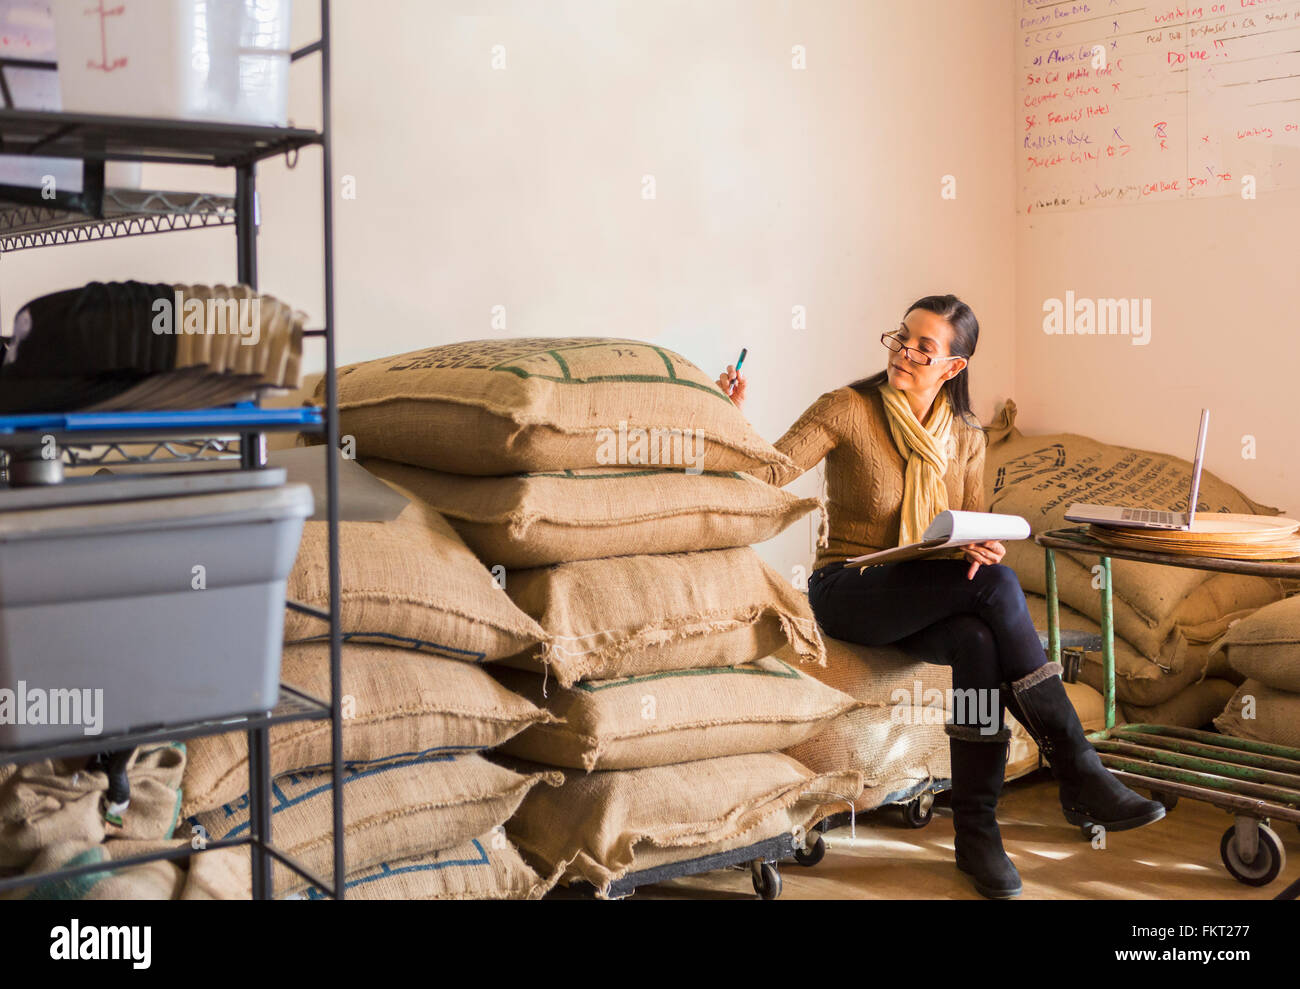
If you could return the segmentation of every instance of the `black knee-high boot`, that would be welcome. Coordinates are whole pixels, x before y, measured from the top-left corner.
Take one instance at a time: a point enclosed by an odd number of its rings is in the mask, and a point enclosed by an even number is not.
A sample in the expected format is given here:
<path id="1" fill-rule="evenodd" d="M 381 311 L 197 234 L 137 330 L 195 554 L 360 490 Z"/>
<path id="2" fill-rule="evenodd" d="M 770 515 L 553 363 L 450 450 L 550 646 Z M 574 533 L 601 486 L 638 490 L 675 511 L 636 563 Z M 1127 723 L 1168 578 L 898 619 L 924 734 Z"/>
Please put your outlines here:
<path id="1" fill-rule="evenodd" d="M 969 876 L 978 892 L 987 898 L 1002 899 L 1018 896 L 1023 889 L 1017 869 L 1004 852 L 996 819 L 996 808 L 1004 777 L 1010 732 L 1006 727 L 991 735 L 981 734 L 979 727 L 958 725 L 949 722 L 945 729 L 949 737 L 952 785 L 951 798 L 954 826 L 956 861 L 957 868 Z"/>
<path id="2" fill-rule="evenodd" d="M 1059 784 L 1060 801 L 1067 821 L 1080 826 L 1101 825 L 1111 832 L 1132 829 L 1160 820 L 1165 814 L 1165 807 L 1157 801 L 1146 799 L 1124 785 L 1105 768 L 1096 751 L 1087 739 L 1060 677 L 1062 669 L 1059 663 L 1050 662 L 1013 683 L 1002 691 L 1007 706 L 1035 739 Z"/>

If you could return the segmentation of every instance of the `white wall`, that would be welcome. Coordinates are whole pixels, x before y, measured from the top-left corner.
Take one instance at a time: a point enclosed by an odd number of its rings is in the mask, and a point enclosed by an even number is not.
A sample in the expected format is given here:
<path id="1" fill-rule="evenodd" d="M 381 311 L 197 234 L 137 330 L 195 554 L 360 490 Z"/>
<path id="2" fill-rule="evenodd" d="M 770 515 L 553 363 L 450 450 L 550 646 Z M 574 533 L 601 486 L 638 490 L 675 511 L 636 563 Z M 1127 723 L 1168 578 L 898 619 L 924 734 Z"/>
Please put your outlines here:
<path id="1" fill-rule="evenodd" d="M 1212 409 L 1205 465 L 1258 501 L 1300 512 L 1300 462 L 1297 457 L 1296 375 L 1300 354 L 1294 293 L 1297 283 L 1296 231 L 1300 229 L 1300 190 L 1264 193 L 1254 202 L 1235 197 L 1119 206 L 1019 218 L 1017 229 L 1017 325 L 1015 394 L 1025 432 L 1073 431 L 1118 444 L 1192 457 L 1200 408 Z M 1084 298 L 1149 298 L 1153 306 L 1150 344 L 1135 347 L 1127 337 L 1049 336 L 1042 329 L 1044 299 L 1063 298 L 1067 288 Z M 1256 459 L 1243 459 L 1245 436 L 1255 436 Z"/>
<path id="2" fill-rule="evenodd" d="M 357 199 L 337 201 L 339 359 L 344 363 L 460 339 L 531 335 L 621 335 L 656 340 L 716 374 L 747 345 L 751 400 L 746 411 L 761 433 L 773 441 L 819 393 L 884 366 L 878 338 L 921 295 L 954 292 L 974 306 L 984 333 L 972 374 L 977 411 L 984 419 L 1013 388 L 1014 184 L 1012 173 L 1012 43 L 1004 0 L 550 0 L 544 2 L 336 0 L 335 174 L 355 176 Z M 33 295 L 96 278 L 214 281 L 233 278 L 233 234 L 216 230 L 6 257 L 2 319 Z M 262 170 L 261 287 L 320 317 L 319 157 L 307 150 L 295 174 L 272 162 Z M 784 573 L 812 559 L 811 524 L 791 530 L 762 550 Z M 296 65 L 292 115 L 299 124 L 315 122 L 315 59 Z M 150 168 L 145 181 L 184 188 L 196 181 L 190 169 Z M 313 4 L 299 2 L 296 36 L 314 36 Z M 494 332 L 488 321 L 494 305 L 506 306 L 508 329 Z M 795 305 L 807 307 L 807 330 L 790 329 Z M 505 46 L 507 70 L 491 69 L 494 45 Z M 944 175 L 956 178 L 957 199 L 940 198 Z M 795 44 L 806 47 L 807 69 L 790 67 Z M 646 174 L 656 177 L 657 199 L 640 196 Z M 811 494 L 817 479 L 808 475 L 791 489 Z"/>

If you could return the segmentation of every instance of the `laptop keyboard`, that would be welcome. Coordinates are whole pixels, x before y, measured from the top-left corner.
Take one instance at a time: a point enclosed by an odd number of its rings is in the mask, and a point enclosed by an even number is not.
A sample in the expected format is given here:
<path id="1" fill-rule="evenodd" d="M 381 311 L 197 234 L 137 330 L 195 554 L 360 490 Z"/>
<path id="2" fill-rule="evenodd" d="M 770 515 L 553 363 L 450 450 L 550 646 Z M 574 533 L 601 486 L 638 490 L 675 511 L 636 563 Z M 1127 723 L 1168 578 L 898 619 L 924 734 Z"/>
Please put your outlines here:
<path id="1" fill-rule="evenodd" d="M 1160 510 L 1130 509 L 1123 509 L 1121 517 L 1121 521 L 1130 521 L 1168 525 L 1179 525 L 1182 521 L 1181 516 L 1172 512 Z"/>

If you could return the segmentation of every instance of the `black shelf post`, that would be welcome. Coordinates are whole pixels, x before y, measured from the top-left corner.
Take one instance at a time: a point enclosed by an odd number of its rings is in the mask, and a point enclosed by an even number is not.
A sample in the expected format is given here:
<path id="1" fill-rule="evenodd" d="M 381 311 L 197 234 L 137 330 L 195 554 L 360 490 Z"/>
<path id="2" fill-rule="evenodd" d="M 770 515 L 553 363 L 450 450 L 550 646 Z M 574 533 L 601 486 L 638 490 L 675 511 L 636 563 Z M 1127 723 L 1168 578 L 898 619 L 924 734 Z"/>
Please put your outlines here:
<path id="1" fill-rule="evenodd" d="M 342 781 L 337 771 L 342 764 L 342 701 L 339 539 L 338 473 L 337 452 L 340 448 L 334 326 L 334 282 L 332 129 L 330 0 L 321 0 L 320 46 L 322 97 L 321 143 L 322 147 L 325 337 L 325 425 L 327 449 L 326 462 L 327 488 L 329 493 L 327 515 L 329 572 L 332 765 L 336 771 L 332 786 L 334 842 L 334 896 L 340 901 L 345 895 L 345 851 L 342 794 Z"/>
<path id="2" fill-rule="evenodd" d="M 254 289 L 258 287 L 257 245 L 258 222 L 256 192 L 256 164 L 249 162 L 236 167 L 236 219 L 237 275 L 239 281 Z"/>
<path id="3" fill-rule="evenodd" d="M 271 843 L 269 744 L 268 730 L 264 727 L 250 729 L 247 734 L 249 758 L 250 844 L 252 875 L 252 898 L 256 900 L 271 899 L 274 894 L 270 860 L 265 847 Z"/>
<path id="4" fill-rule="evenodd" d="M 256 291 L 258 286 L 257 241 L 259 222 L 256 188 L 256 163 L 247 161 L 236 168 L 235 220 L 237 267 L 237 280 Z M 240 452 L 241 466 L 245 469 L 260 469 L 266 465 L 265 437 L 259 431 L 241 434 Z"/>

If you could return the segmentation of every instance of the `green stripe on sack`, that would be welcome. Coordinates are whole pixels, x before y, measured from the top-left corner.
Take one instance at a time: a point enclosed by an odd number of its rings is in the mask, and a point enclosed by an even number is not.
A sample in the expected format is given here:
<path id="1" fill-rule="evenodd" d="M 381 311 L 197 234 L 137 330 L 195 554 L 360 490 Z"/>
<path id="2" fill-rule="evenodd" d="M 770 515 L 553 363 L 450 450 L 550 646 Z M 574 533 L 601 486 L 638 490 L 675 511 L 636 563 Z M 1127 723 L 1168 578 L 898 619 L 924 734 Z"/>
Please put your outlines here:
<path id="1" fill-rule="evenodd" d="M 558 376 L 537 373 L 514 364 L 504 363 L 493 366 L 488 370 L 511 373 L 525 379 L 534 378 L 563 384 L 585 384 L 599 382 L 631 382 L 669 384 L 696 388 L 729 403 L 731 399 L 712 383 L 704 384 L 678 377 L 668 352 L 652 344 L 640 342 L 635 346 L 648 348 L 660 357 L 666 368 L 666 375 L 643 373 L 598 375 L 585 378 L 574 377 L 570 368 L 556 348 L 542 352 L 555 360 L 562 374 Z M 613 346 L 608 340 L 596 343 L 564 347 L 563 350 L 570 351 Z M 534 353 L 525 356 L 532 357 L 539 356 Z"/>
<path id="2" fill-rule="evenodd" d="M 801 674 L 782 660 L 775 660 L 786 672 L 736 666 L 716 668 L 701 668 L 676 671 L 666 671 L 602 682 L 598 684 L 590 682 L 580 682 L 573 684 L 574 688 L 594 693 L 603 690 L 634 684 L 677 677 L 710 676 L 736 674 L 773 677 L 783 679 L 799 679 Z"/>
<path id="3" fill-rule="evenodd" d="M 502 365 L 490 369 L 496 371 L 501 371 L 513 373 L 522 378 L 532 378 L 566 384 L 585 384 L 602 382 L 623 382 L 669 384 L 693 388 L 715 396 L 730 403 L 730 397 L 726 396 L 713 384 L 704 384 L 679 378 L 648 374 L 624 374 L 600 375 L 583 378 L 562 377 L 534 373 L 518 367 Z"/>
<path id="4" fill-rule="evenodd" d="M 563 374 L 563 380 L 571 380 L 571 374 L 568 366 L 557 350 L 551 350 L 546 352 L 555 359 Z"/>
<path id="5" fill-rule="evenodd" d="M 668 373 L 673 380 L 678 380 L 675 371 L 667 354 L 659 348 L 651 345 L 652 349 L 657 353 L 664 362 Z"/>
<path id="6" fill-rule="evenodd" d="M 87 899 L 97 883 L 112 869 L 68 878 L 65 878 L 44 882 L 33 888 L 24 898 L 28 900 L 52 900 L 67 901 Z M 84 850 L 59 867 L 65 869 L 105 862 L 104 850 L 98 846 Z"/>

